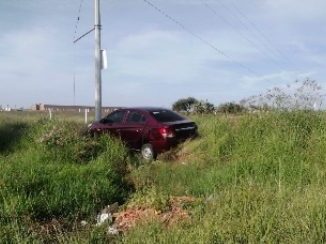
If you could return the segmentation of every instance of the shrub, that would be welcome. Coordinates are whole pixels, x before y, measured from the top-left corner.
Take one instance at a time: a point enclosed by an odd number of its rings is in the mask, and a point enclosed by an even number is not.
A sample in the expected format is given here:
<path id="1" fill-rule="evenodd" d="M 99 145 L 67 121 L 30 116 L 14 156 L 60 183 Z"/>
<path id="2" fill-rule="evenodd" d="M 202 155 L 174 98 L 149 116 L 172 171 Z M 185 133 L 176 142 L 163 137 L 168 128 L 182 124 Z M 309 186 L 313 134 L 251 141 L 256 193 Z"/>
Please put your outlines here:
<path id="1" fill-rule="evenodd" d="M 314 80 L 308 78 L 301 81 L 297 80 L 293 83 L 285 86 L 276 87 L 269 89 L 265 92 L 259 95 L 253 96 L 246 99 L 243 99 L 241 103 L 245 106 L 249 108 L 254 107 L 264 110 L 268 108 L 269 110 L 274 109 L 285 111 L 308 110 L 320 110 L 324 101 L 325 95 L 321 93 L 323 88 Z"/>
<path id="2" fill-rule="evenodd" d="M 34 126 L 35 137 L 31 138 L 32 143 L 36 143 L 43 147 L 44 152 L 44 156 L 50 158 L 54 158 L 59 161 L 63 161 L 73 163 L 85 163 L 95 158 L 102 152 L 106 149 L 103 145 L 100 140 L 95 140 L 89 136 L 86 129 L 84 125 L 74 122 L 64 122 L 57 121 L 53 122 L 45 122 L 47 123 L 40 122 L 35 125 Z"/>
<path id="3" fill-rule="evenodd" d="M 194 106 L 194 112 L 200 114 L 208 114 L 213 113 L 215 112 L 215 108 L 213 104 L 208 102 L 209 101 L 201 101 L 197 103 Z"/>
<path id="4" fill-rule="evenodd" d="M 192 97 L 187 97 L 189 98 L 183 98 L 176 101 L 172 106 L 173 110 L 180 112 L 187 112 L 187 113 L 193 110 L 193 106 L 197 103 L 198 103 L 197 99 L 196 99 Z"/>
<path id="5" fill-rule="evenodd" d="M 7 157 L 0 172 L 0 226 L 17 219 L 37 221 L 48 221 L 52 219 L 57 219 L 64 222 L 71 227 L 76 220 L 93 218 L 99 210 L 106 205 L 117 201 L 121 203 L 125 201 L 131 188 L 126 182 L 125 178 L 127 171 L 126 165 L 127 152 L 119 140 L 104 136 L 98 139 L 91 138 L 83 133 L 83 126 L 76 123 L 64 122 L 47 122 L 41 121 L 34 124 L 28 133 L 23 138 L 22 149 Z"/>
<path id="6" fill-rule="evenodd" d="M 218 112 L 224 113 L 228 113 L 232 114 L 241 113 L 246 111 L 245 107 L 239 104 L 231 102 L 227 103 L 225 103 L 218 106 L 217 111 Z"/>

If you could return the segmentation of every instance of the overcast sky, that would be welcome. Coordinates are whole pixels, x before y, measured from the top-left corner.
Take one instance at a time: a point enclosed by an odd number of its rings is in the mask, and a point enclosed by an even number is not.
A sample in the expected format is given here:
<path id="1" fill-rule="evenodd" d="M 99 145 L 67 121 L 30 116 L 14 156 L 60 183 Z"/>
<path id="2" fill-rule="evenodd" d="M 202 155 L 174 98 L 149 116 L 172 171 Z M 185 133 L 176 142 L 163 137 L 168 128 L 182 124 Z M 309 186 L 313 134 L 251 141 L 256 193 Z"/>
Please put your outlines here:
<path id="1" fill-rule="evenodd" d="M 183 25 L 185 29 L 161 14 L 141 0 L 102 0 L 102 22 L 103 26 L 102 47 L 108 50 L 109 68 L 103 72 L 103 105 L 112 106 L 140 106 L 145 105 L 169 107 L 178 98 L 191 96 L 210 101 L 216 104 L 229 101 L 237 101 L 250 95 L 255 95 L 271 87 L 292 82 L 310 76 L 326 88 L 325 74 L 326 42 L 326 1 L 320 0 L 150 0 L 157 6 Z M 72 42 L 80 0 L 0 0 L 0 105 L 20 106 L 29 107 L 34 103 L 73 104 L 73 77 L 76 73 L 76 104 L 94 105 L 94 32 L 81 40 L 74 46 Z M 93 28 L 93 0 L 84 0 L 78 27 L 78 36 Z"/>

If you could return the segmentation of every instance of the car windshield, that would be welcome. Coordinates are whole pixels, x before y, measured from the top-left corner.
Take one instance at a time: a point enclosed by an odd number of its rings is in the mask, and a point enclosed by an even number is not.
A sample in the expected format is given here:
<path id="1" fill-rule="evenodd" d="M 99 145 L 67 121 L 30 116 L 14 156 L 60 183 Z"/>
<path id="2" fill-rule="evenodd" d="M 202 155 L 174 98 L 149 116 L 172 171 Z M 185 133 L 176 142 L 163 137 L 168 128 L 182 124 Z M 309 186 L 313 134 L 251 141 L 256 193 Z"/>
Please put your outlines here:
<path id="1" fill-rule="evenodd" d="M 157 121 L 162 122 L 173 122 L 185 120 L 185 118 L 178 114 L 172 111 L 168 110 L 159 110 L 155 111 L 152 111 L 151 113 L 152 115 Z"/>

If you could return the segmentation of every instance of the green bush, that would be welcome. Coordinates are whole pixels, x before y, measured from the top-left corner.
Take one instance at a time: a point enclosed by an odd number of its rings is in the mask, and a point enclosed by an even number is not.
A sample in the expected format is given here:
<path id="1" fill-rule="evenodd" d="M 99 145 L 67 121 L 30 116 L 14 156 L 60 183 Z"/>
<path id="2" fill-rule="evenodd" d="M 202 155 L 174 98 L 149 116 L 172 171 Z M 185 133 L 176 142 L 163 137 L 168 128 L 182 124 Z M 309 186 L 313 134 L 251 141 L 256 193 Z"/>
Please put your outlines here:
<path id="1" fill-rule="evenodd" d="M 132 187 L 126 182 L 127 166 L 127 152 L 121 142 L 108 136 L 103 136 L 97 139 L 89 137 L 84 131 L 83 126 L 70 122 L 49 122 L 41 121 L 31 125 L 19 142 L 20 148 L 4 159 L 1 163 L 2 169 L 0 173 L 0 228 L 0 238 L 9 235 L 6 229 L 10 230 L 14 223 L 20 223 L 16 226 L 21 232 L 21 237 L 26 235 L 26 226 L 41 222 L 47 223 L 53 219 L 57 219 L 67 228 L 73 228 L 76 222 L 85 219 L 92 222 L 98 211 L 108 204 L 116 202 L 122 203 L 127 199 Z"/>
<path id="2" fill-rule="evenodd" d="M 232 114 L 241 113 L 246 111 L 246 108 L 243 106 L 239 104 L 231 102 L 227 103 L 221 104 L 217 107 L 217 112 L 224 113 L 228 113 Z"/>
<path id="3" fill-rule="evenodd" d="M 180 112 L 187 112 L 187 113 L 191 111 L 196 103 L 198 103 L 198 100 L 192 97 L 187 97 L 189 98 L 183 98 L 176 101 L 172 106 L 173 110 Z"/>
<path id="4" fill-rule="evenodd" d="M 67 122 L 58 121 L 54 122 L 48 122 L 44 123 L 40 122 L 33 127 L 34 135 L 32 139 L 31 137 L 32 142 L 40 144 L 44 148 L 42 149 L 45 153 L 43 156 L 57 159 L 58 161 L 62 161 L 74 163 L 86 163 L 95 158 L 102 152 L 106 149 L 103 143 L 97 140 L 95 140 L 88 135 L 87 131 L 83 125 L 75 122 Z"/>

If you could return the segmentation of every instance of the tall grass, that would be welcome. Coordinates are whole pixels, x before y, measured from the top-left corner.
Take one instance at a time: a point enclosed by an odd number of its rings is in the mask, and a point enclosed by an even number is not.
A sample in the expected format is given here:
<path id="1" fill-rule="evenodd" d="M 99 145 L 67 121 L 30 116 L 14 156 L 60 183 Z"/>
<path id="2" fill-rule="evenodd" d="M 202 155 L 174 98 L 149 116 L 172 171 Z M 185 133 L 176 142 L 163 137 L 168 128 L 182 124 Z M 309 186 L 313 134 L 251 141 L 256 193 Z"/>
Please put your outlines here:
<path id="1" fill-rule="evenodd" d="M 10 243 L 15 237 L 17 242 L 29 241 L 30 239 L 42 241 L 55 239 L 72 231 L 78 233 L 80 228 L 79 224 L 81 220 L 86 220 L 93 224 L 97 212 L 108 204 L 116 202 L 123 203 L 129 194 L 130 187 L 125 181 L 127 153 L 122 144 L 117 140 L 104 136 L 98 140 L 89 137 L 83 130 L 83 125 L 73 122 L 66 122 L 58 121 L 48 122 L 44 120 L 20 124 L 4 122 L 0 130 L 3 149 L 0 153 L 0 162 L 1 166 L 0 177 L 0 239 Z M 39 230 L 48 228 L 54 233 L 43 236 Z M 14 134 L 17 135 L 13 140 L 10 136 Z"/>
<path id="2" fill-rule="evenodd" d="M 105 229 L 90 227 L 82 230 L 78 224 L 80 220 L 85 219 L 91 222 L 99 209 L 113 201 L 127 202 L 126 205 L 153 207 L 161 211 L 169 209 L 169 199 L 174 196 L 191 196 L 197 199 L 194 203 L 184 206 L 189 213 L 191 220 L 168 226 L 158 221 L 141 223 L 114 241 L 125 243 L 321 243 L 326 242 L 326 191 L 324 186 L 326 182 L 326 122 L 324 113 L 308 112 L 275 112 L 271 113 L 249 114 L 238 116 L 223 116 L 203 115 L 192 118 L 198 123 L 200 137 L 184 144 L 169 157 L 162 157 L 157 162 L 131 167 L 130 172 L 126 171 L 126 162 L 134 160 L 128 156 L 120 142 L 107 137 L 95 141 L 83 134 L 82 125 L 74 122 L 35 122 L 19 123 L 6 120 L 0 123 L 0 163 L 2 167 L 0 174 L 0 239 L 6 242 L 16 242 L 51 241 L 73 243 L 88 242 L 101 243 L 110 241 Z M 134 192 L 130 193 L 130 187 L 124 179 L 126 175 L 135 187 Z M 56 226 L 50 233 L 42 233 L 42 229 L 50 225 Z"/>
<path id="3" fill-rule="evenodd" d="M 137 228 L 124 237 L 123 242 L 128 243 L 154 243 L 211 243 L 238 242 L 242 243 L 271 242 L 297 243 L 306 242 L 312 243 L 325 241 L 326 234 L 325 223 L 326 210 L 325 206 L 326 202 L 324 187 L 326 170 L 325 151 L 325 141 L 326 123 L 323 114 L 311 112 L 293 112 L 289 113 L 278 113 L 225 117 L 206 116 L 194 118 L 199 125 L 201 138 L 184 146 L 191 147 L 191 155 L 182 159 L 179 163 L 161 163 L 141 168 L 132 173 L 137 186 L 142 192 L 141 196 L 135 195 L 136 200 L 140 202 L 157 195 L 171 196 L 180 195 L 190 195 L 201 199 L 201 203 L 194 206 L 190 209 L 192 224 L 181 224 L 171 229 L 165 227 L 160 223 L 154 223 Z M 152 235 L 147 233 L 156 233 Z"/>

